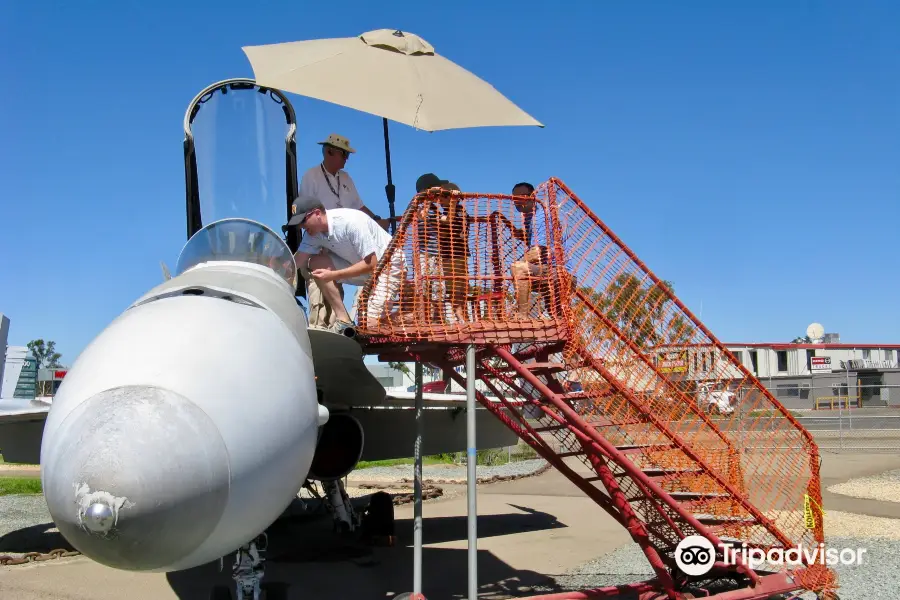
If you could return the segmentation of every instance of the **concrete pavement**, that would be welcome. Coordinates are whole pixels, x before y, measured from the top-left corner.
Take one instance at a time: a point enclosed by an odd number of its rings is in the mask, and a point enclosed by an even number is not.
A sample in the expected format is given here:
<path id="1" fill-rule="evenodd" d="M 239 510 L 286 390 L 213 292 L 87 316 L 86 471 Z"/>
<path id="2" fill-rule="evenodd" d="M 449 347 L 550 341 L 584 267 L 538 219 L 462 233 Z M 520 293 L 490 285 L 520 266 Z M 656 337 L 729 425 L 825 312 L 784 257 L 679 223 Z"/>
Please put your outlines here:
<path id="1" fill-rule="evenodd" d="M 554 469 L 537 477 L 479 487 L 478 505 L 480 598 L 499 598 L 526 593 L 531 585 L 548 583 L 546 579 L 631 541 L 625 531 Z M 285 519 L 270 530 L 270 559 L 266 564 L 267 580 L 291 582 L 290 598 L 308 600 L 350 598 L 357 600 L 389 598 L 412 589 L 412 505 L 404 505 L 396 509 L 399 546 L 360 551 L 340 544 L 332 535 L 328 519 Z M 21 600 L 120 600 L 127 595 L 128 600 L 206 599 L 214 584 L 231 584 L 229 559 L 225 561 L 225 573 L 218 573 L 218 562 L 175 574 L 146 574 L 117 571 L 82 557 L 0 568 L 0 597 Z M 444 486 L 449 497 L 424 504 L 424 593 L 431 598 L 464 598 L 467 587 L 467 531 L 465 487 Z M 316 541 L 304 547 L 304 539 Z"/>
<path id="2" fill-rule="evenodd" d="M 479 598 L 491 600 L 529 594 L 530 586 L 548 583 L 548 579 L 631 542 L 625 531 L 558 472 L 552 469 L 541 476 L 479 487 Z M 329 519 L 285 519 L 270 530 L 270 552 L 266 580 L 291 582 L 290 599 L 307 600 L 350 598 L 356 600 L 387 599 L 412 589 L 412 505 L 397 507 L 398 547 L 361 549 L 341 544 L 332 534 Z M 219 574 L 217 562 L 174 574 L 145 574 L 116 571 L 82 557 L 0 568 L 0 597 L 21 600 L 142 600 L 206 599 L 213 584 L 230 584 L 230 561 L 226 559 L 224 572 Z M 429 599 L 464 598 L 466 590 L 466 499 L 464 486 L 444 486 L 447 497 L 424 504 L 424 592 Z M 823 455 L 822 490 L 838 482 L 900 468 L 900 455 Z M 824 491 L 824 509 L 900 519 L 900 504 L 852 498 Z"/>

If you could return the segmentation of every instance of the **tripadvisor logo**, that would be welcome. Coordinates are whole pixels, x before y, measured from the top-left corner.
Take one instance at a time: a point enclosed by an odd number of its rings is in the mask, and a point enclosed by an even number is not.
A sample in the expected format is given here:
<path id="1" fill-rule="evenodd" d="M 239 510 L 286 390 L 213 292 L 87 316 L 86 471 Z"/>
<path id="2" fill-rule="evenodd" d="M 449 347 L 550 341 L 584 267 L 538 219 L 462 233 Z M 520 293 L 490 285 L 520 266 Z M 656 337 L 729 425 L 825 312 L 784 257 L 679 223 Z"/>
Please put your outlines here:
<path id="1" fill-rule="evenodd" d="M 723 564 L 734 567 L 739 561 L 754 569 L 766 563 L 780 565 L 800 566 L 806 564 L 819 564 L 831 566 L 838 564 L 845 565 L 861 565 L 865 548 L 826 549 L 824 543 L 809 549 L 802 546 L 787 549 L 775 548 L 765 551 L 760 548 L 749 548 L 744 542 L 739 549 L 730 544 L 722 544 Z M 705 537 L 694 535 L 683 538 L 676 547 L 675 556 L 676 564 L 681 571 L 690 576 L 704 575 L 712 569 L 716 559 L 716 551 L 714 545 Z"/>
<path id="2" fill-rule="evenodd" d="M 686 537 L 680 541 L 676 548 L 675 555 L 676 564 L 681 571 L 690 576 L 696 576 L 703 575 L 710 571 L 714 563 L 716 553 L 713 544 L 705 537 L 694 535 Z"/>

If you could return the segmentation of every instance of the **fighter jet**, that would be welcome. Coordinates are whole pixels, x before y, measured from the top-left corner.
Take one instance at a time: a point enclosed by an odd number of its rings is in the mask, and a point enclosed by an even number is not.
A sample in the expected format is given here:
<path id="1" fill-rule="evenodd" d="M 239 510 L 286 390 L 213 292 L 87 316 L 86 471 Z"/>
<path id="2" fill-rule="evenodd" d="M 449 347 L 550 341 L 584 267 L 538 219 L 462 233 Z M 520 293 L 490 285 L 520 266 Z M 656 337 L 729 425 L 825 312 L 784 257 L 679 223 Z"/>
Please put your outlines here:
<path id="1" fill-rule="evenodd" d="M 43 489 L 50 514 L 63 536 L 84 555 L 117 569 L 163 572 L 187 569 L 237 553 L 233 569 L 237 599 L 260 600 L 262 575 L 261 538 L 306 485 L 321 485 L 339 531 L 357 532 L 361 522 L 341 482 L 361 461 L 412 456 L 415 438 L 413 392 L 388 393 L 364 365 L 365 349 L 357 338 L 309 327 L 302 303 L 303 286 L 292 257 L 298 243 L 296 230 L 277 235 L 298 192 L 294 109 L 282 92 L 257 86 L 252 79 L 228 79 L 205 88 L 190 103 L 183 121 L 188 238 L 171 273 L 163 266 L 164 282 L 140 296 L 89 344 L 72 365 L 48 410 L 0 417 L 0 449 L 9 461 L 29 460 L 28 446 L 39 442 Z M 424 454 L 465 451 L 465 418 L 458 418 L 464 395 L 426 394 Z M 517 437 L 486 411 L 479 411 L 479 448 L 515 445 Z M 229 152 L 253 150 L 254 164 L 232 161 Z M 264 124 L 275 114 L 283 131 L 270 135 Z M 200 144 L 194 128 L 198 116 L 207 117 L 203 127 L 206 137 Z M 249 129 L 252 140 L 242 139 L 231 127 Z M 271 161 L 273 140 L 284 149 Z M 236 175 L 252 182 L 246 185 L 234 182 Z"/>

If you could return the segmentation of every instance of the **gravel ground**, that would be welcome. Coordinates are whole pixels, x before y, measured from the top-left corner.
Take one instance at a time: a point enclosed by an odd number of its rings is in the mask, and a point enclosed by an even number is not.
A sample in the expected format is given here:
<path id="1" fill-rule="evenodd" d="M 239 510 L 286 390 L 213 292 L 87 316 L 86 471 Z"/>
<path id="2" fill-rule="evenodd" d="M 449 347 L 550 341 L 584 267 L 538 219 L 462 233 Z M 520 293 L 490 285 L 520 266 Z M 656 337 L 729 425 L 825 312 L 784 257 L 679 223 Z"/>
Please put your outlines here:
<path id="1" fill-rule="evenodd" d="M 856 498 L 869 499 L 896 503 L 900 502 L 900 470 L 894 470 L 870 477 L 854 479 L 829 487 L 828 491 L 834 493 Z"/>
<path id="2" fill-rule="evenodd" d="M 19 556 L 26 551 L 38 550 L 42 546 L 55 541 L 62 542 L 61 537 L 53 524 L 48 510 L 43 495 L 9 495 L 0 497 L 0 555 L 8 554 L 14 556 Z M 34 528 L 38 525 L 47 525 L 48 529 Z M 57 535 L 47 536 L 53 532 Z M 54 548 L 45 548 L 49 550 Z"/>
<path id="3" fill-rule="evenodd" d="M 841 600 L 893 600 L 900 596 L 900 571 L 897 558 L 900 554 L 900 520 L 870 517 L 834 511 L 826 513 L 827 548 L 848 549 L 864 548 L 861 565 L 834 565 L 840 587 L 838 591 Z M 654 574 L 644 554 L 636 544 L 629 544 L 601 557 L 587 562 L 561 575 L 554 576 L 556 587 L 536 587 L 534 591 L 547 593 L 618 585 L 643 581 L 653 578 Z M 801 597 L 805 600 L 814 600 L 814 594 L 809 593 Z M 632 600 L 629 596 L 620 600 Z"/>
<path id="4" fill-rule="evenodd" d="M 534 474 L 546 466 L 547 462 L 542 459 L 532 459 L 494 466 L 476 466 L 476 472 L 479 482 L 496 476 L 505 477 L 525 476 Z M 349 481 L 400 481 L 404 479 L 412 479 L 414 474 L 413 465 L 398 465 L 387 467 L 373 467 L 357 470 L 349 475 Z M 467 467 L 463 465 L 438 464 L 423 466 L 423 480 L 441 480 L 465 483 L 467 475 Z"/>
<path id="5" fill-rule="evenodd" d="M 43 494 L 36 495 L 16 495 L 0 496 L 0 538 L 11 532 L 27 526 L 52 522 Z"/>

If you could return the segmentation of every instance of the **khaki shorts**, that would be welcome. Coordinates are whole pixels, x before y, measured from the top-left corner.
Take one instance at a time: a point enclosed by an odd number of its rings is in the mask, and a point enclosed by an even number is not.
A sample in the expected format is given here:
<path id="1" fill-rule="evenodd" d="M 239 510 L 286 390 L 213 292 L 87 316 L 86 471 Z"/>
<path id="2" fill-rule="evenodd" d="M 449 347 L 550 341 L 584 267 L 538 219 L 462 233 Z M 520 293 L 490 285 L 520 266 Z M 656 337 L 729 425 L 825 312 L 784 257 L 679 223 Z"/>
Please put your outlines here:
<path id="1" fill-rule="evenodd" d="M 366 313 L 366 324 L 371 327 L 375 326 L 380 318 L 390 311 L 393 305 L 393 301 L 405 279 L 406 271 L 405 254 L 399 249 L 395 249 L 390 264 L 385 266 L 370 294 L 368 299 Z M 346 284 L 363 287 L 367 284 L 371 276 L 367 274 L 350 278 L 335 280 L 335 284 Z M 345 269 L 353 264 L 330 252 L 325 252 L 331 260 L 336 270 Z M 350 313 L 354 316 L 357 310 L 358 294 Z"/>
<path id="2" fill-rule="evenodd" d="M 406 266 L 405 255 L 399 248 L 394 250 L 394 253 L 389 264 L 385 265 L 373 287 L 368 299 L 366 309 L 366 326 L 375 327 L 380 319 L 391 311 L 396 297 L 400 290 L 402 285 L 406 278 Z"/>

